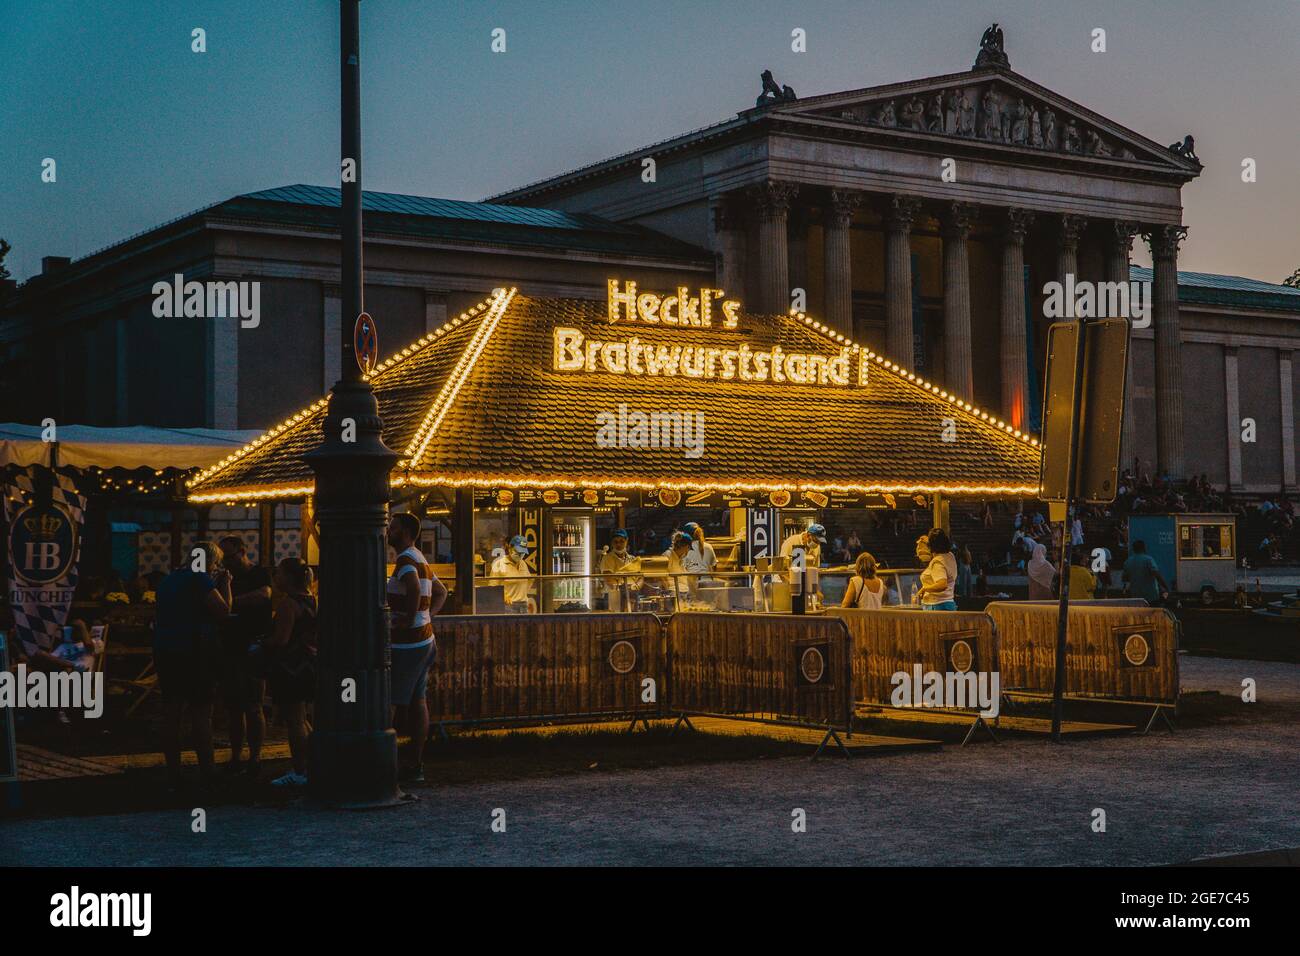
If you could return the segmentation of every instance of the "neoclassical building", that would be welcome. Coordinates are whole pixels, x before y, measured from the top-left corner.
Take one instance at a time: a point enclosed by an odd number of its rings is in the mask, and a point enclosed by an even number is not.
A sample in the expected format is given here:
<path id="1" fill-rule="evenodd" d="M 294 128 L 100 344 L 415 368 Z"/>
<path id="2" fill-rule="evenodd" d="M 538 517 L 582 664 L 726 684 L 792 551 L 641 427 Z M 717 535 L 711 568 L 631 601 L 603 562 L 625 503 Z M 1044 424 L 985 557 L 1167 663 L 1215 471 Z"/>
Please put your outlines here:
<path id="1" fill-rule="evenodd" d="M 872 88 L 800 98 L 766 74 L 756 106 L 712 126 L 492 197 L 490 201 L 586 212 L 642 224 L 715 251 L 719 286 L 741 291 L 754 308 L 777 313 L 805 300 L 808 311 L 983 407 L 998 408 L 1016 426 L 1036 428 L 1047 321 L 1043 316 L 1043 285 L 1052 280 L 1128 281 L 1131 244 L 1139 236 L 1152 246 L 1154 304 L 1149 330 L 1137 334 L 1135 365 L 1155 371 L 1153 393 L 1137 392 L 1126 430 L 1127 456 L 1149 457 L 1160 472 L 1181 476 L 1188 470 L 1177 274 L 1178 246 L 1183 237 L 1181 188 L 1201 173 L 1190 136 L 1169 148 L 1013 72 L 996 26 L 987 31 L 972 70 Z M 654 161 L 653 182 L 643 175 L 648 158 Z"/>
<path id="2" fill-rule="evenodd" d="M 1133 331 L 1124 456 L 1149 472 L 1200 473 L 1243 494 L 1298 492 L 1295 424 L 1300 413 L 1291 357 L 1300 347 L 1300 289 L 1239 277 L 1177 272 L 1184 186 L 1202 171 L 1190 138 L 1170 129 L 1151 140 L 1012 71 L 997 30 L 989 30 L 970 71 L 866 89 L 800 98 L 765 75 L 759 102 L 720 123 L 477 202 L 366 192 L 365 200 L 366 306 L 380 326 L 381 352 L 399 348 L 505 284 L 527 296 L 605 298 L 607 277 L 636 277 L 647 290 L 715 282 L 755 311 L 785 312 L 794 305 L 1031 432 L 1040 425 L 1045 341 L 1044 285 L 1071 273 L 1081 280 L 1150 282 L 1153 298 L 1149 324 Z M 337 186 L 284 186 L 231 197 L 71 262 L 50 248 L 43 272 L 21 285 L 0 281 L 0 421 L 250 428 L 270 427 L 323 394 L 339 374 L 340 309 Z M 188 279 L 260 282 L 263 319 L 253 330 L 232 319 L 155 318 L 150 289 L 178 273 Z M 1150 242 L 1155 270 L 1129 268 L 1136 241 Z"/>

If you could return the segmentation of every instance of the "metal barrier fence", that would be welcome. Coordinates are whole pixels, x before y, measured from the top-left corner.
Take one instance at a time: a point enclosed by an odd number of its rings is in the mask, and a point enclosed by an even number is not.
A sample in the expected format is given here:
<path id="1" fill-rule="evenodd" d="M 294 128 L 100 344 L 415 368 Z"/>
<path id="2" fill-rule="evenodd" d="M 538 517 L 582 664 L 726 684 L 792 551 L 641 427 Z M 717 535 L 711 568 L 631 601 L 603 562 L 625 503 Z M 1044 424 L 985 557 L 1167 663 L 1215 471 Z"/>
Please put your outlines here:
<path id="1" fill-rule="evenodd" d="M 637 613 L 486 616 L 441 616 L 434 619 L 438 656 L 430 677 L 428 697 L 432 724 L 451 724 L 625 717 L 637 720 L 663 715 L 667 672 L 661 623 L 654 615 Z"/>
<path id="2" fill-rule="evenodd" d="M 837 731 L 850 731 L 853 717 L 852 684 L 849 661 L 851 641 L 843 622 L 825 617 L 736 615 L 686 612 L 674 616 L 667 627 L 670 656 L 669 709 L 678 716 L 705 715 L 826 728 L 822 746 L 831 740 L 842 747 Z"/>
<path id="3" fill-rule="evenodd" d="M 852 658 L 853 691 L 856 701 L 890 705 L 894 695 L 894 675 L 901 672 L 911 677 L 918 666 L 922 673 L 993 673 L 999 670 L 998 632 L 991 617 L 981 612 L 929 612 L 905 610 L 871 611 L 836 608 L 828 610 L 827 615 L 843 620 L 853 641 Z"/>
<path id="4" fill-rule="evenodd" d="M 973 720 L 963 745 L 981 725 L 996 740 L 982 713 L 985 703 L 995 718 L 1001 705 L 999 665 L 998 631 L 991 617 L 981 612 L 933 612 L 914 610 L 867 610 L 832 608 L 826 614 L 842 620 L 850 633 L 853 693 L 858 703 L 907 709 L 912 707 L 971 715 Z M 938 701 L 924 699 L 923 688 L 929 674 L 941 677 L 944 693 Z"/>
<path id="5" fill-rule="evenodd" d="M 1170 612 L 1162 608 L 1071 604 L 1069 612 L 1066 663 L 1066 696 L 1170 705 L 1177 704 L 1179 688 L 1178 661 L 1179 623 Z M 1056 605 L 994 601 L 985 608 L 1000 632 L 1002 677 L 1005 688 L 1050 695 L 1053 691 L 1058 610 Z"/>

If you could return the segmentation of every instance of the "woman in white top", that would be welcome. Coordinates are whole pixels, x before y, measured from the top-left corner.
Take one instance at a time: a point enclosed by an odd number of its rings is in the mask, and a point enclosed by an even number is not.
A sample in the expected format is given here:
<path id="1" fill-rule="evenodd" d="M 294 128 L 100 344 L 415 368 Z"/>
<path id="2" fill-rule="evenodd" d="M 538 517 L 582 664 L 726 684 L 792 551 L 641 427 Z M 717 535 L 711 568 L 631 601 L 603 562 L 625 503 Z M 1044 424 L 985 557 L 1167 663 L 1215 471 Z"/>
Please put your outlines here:
<path id="1" fill-rule="evenodd" d="M 943 528 L 934 528 L 928 534 L 928 544 L 931 555 L 930 561 L 921 576 L 921 587 L 919 593 L 919 600 L 923 610 L 934 611 L 956 611 L 957 607 L 954 598 L 954 592 L 957 574 L 957 563 L 952 551 L 952 542 Z"/>
<path id="2" fill-rule="evenodd" d="M 855 573 L 849 582 L 841 606 L 870 610 L 880 609 L 887 589 L 883 580 L 877 576 L 877 567 L 875 559 L 870 553 L 863 551 L 856 560 Z"/>

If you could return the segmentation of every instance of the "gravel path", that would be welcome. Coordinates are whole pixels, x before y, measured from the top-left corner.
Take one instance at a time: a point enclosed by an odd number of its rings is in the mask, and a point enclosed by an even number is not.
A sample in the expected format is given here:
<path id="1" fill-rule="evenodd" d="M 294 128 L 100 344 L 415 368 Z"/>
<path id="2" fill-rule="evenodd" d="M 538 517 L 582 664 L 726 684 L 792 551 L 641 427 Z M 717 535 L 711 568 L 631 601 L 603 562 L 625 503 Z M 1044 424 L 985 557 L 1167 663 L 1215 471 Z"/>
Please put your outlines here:
<path id="1" fill-rule="evenodd" d="M 1031 738 L 880 759 L 786 759 L 559 777 L 423 790 L 421 802 L 395 810 L 360 814 L 221 806 L 209 812 L 207 834 L 193 834 L 184 811 L 22 822 L 0 827 L 0 862 L 30 865 L 459 864 L 921 864 L 1164 864 L 1210 855 L 1300 846 L 1300 818 L 1294 806 L 1300 787 L 1300 725 L 1293 721 L 1253 721 L 1176 733 L 1078 741 L 1059 747 Z M 1257 679 L 1261 700 L 1300 701 L 1300 665 L 1182 657 L 1183 688 L 1239 694 L 1243 675 Z M 807 811 L 807 833 L 791 832 L 792 809 Z M 492 809 L 506 809 L 506 833 L 490 831 Z M 1093 808 L 1106 810 L 1107 833 L 1092 832 Z"/>

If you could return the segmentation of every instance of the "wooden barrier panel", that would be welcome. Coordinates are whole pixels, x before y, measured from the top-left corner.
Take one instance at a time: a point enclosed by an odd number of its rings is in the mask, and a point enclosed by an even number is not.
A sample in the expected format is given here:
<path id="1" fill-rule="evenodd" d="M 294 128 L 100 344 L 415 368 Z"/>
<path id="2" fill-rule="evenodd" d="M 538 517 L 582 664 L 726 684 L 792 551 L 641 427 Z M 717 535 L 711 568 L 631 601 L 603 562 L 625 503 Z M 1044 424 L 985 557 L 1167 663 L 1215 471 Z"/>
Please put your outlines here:
<path id="1" fill-rule="evenodd" d="M 430 676 L 428 697 L 432 722 L 453 723 L 610 716 L 656 716 L 662 712 L 666 685 L 663 632 L 658 618 L 647 613 L 603 614 L 485 615 L 438 616 L 433 620 L 439 655 Z M 643 701 L 643 679 L 654 679 L 654 701 Z"/>
<path id="2" fill-rule="evenodd" d="M 991 618 L 982 612 L 941 612 L 914 610 L 868 610 L 833 608 L 826 613 L 844 621 L 852 638 L 852 672 L 854 696 L 857 701 L 888 705 L 892 703 L 893 676 L 900 671 L 912 676 L 918 664 L 924 673 L 993 673 L 999 670 L 998 632 Z"/>
<path id="3" fill-rule="evenodd" d="M 672 712 L 740 716 L 771 721 L 848 729 L 852 718 L 852 684 L 849 671 L 850 638 L 843 622 L 827 617 L 686 612 L 674 615 L 667 630 L 671 675 L 669 702 Z"/>
<path id="4" fill-rule="evenodd" d="M 1179 688 L 1177 653 L 1178 645 L 1178 622 L 1166 609 L 1128 606 L 1071 605 L 1068 622 L 1065 693 L 1069 696 L 1176 704 Z M 1058 607 L 1054 604 L 994 602 L 985 609 L 997 626 L 1001 641 L 1002 689 L 1049 694 L 1053 693 Z"/>

